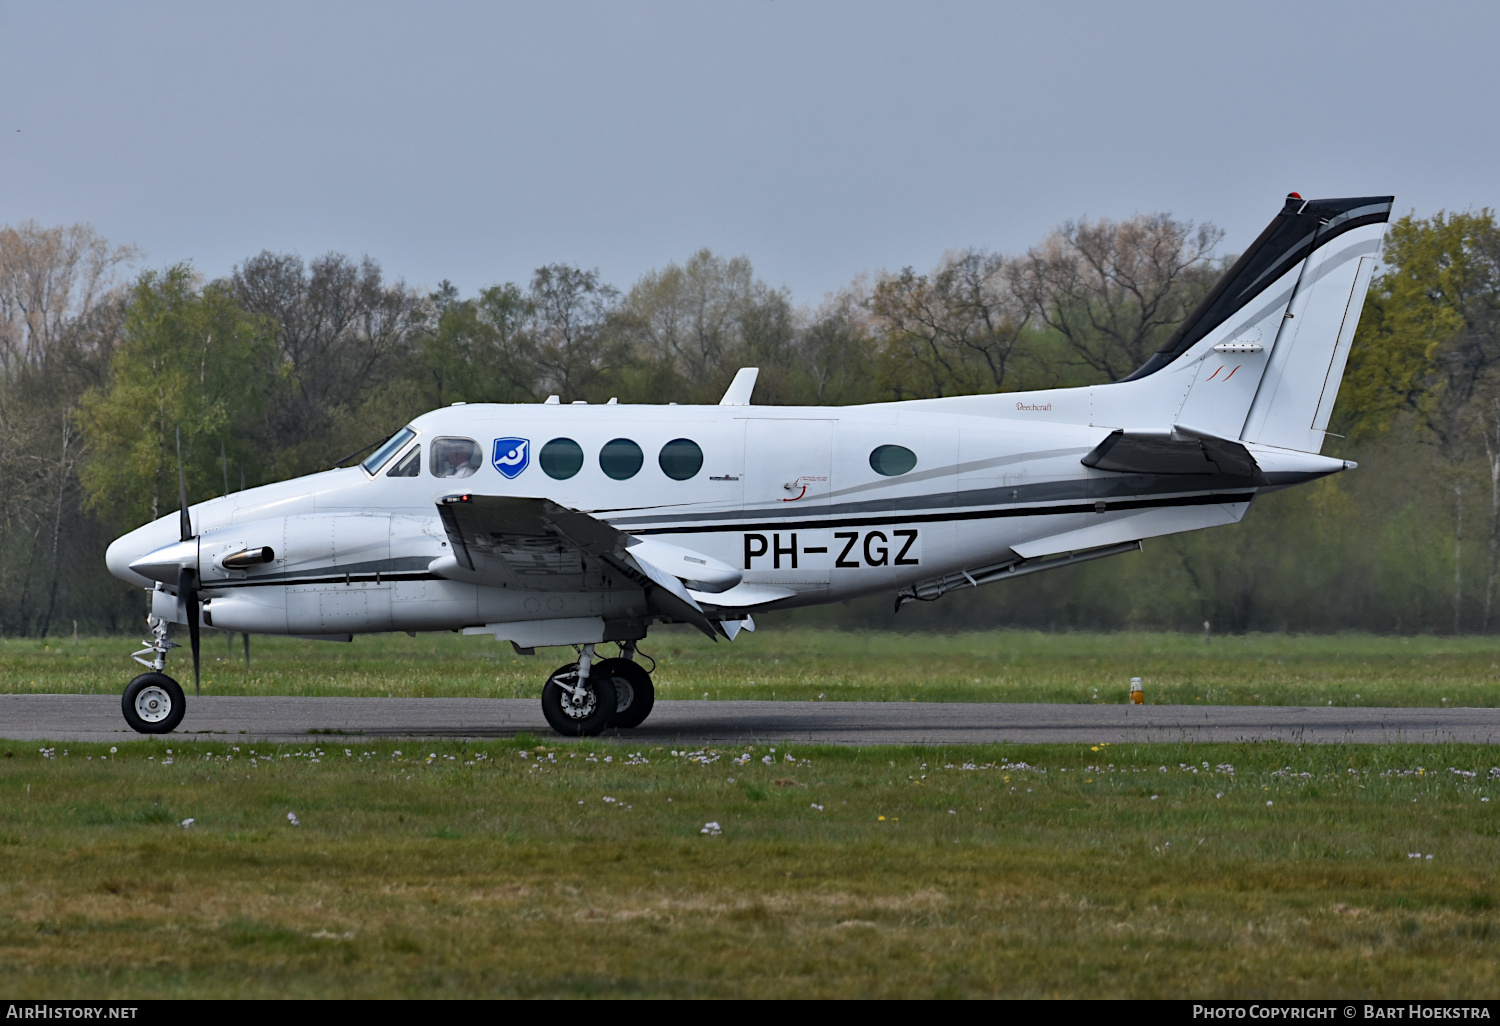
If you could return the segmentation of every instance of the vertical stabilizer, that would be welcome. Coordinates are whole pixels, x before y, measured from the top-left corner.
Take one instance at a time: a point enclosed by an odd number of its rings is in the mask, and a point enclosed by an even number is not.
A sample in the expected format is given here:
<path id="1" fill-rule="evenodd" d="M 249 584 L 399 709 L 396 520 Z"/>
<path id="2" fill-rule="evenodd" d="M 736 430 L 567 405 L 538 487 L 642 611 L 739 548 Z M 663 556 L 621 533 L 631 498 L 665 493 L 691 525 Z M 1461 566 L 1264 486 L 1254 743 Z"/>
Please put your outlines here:
<path id="1" fill-rule="evenodd" d="M 1305 265 L 1241 435 L 1246 441 L 1314 453 L 1320 451 L 1386 226 L 1383 221 L 1350 229 L 1318 246 Z M 1329 233 L 1339 225 L 1336 216 L 1319 223 L 1319 234 Z M 1388 216 L 1390 203 L 1386 200 L 1383 213 Z"/>
<path id="2" fill-rule="evenodd" d="M 1304 201 L 1294 192 L 1276 217 L 1158 352 L 1125 382 L 1159 379 L 1166 395 L 1181 396 L 1172 423 L 1202 434 L 1312 452 L 1319 450 L 1394 197 L 1365 197 Z"/>

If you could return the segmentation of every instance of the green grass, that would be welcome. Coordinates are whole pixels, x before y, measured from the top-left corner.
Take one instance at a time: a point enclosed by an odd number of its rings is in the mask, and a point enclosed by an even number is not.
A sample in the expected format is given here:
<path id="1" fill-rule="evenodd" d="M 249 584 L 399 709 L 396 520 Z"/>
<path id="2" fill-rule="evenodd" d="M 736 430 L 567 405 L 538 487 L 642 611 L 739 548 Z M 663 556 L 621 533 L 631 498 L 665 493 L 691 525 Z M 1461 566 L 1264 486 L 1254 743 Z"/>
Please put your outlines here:
<path id="1" fill-rule="evenodd" d="M 1215 637 L 1167 633 L 1067 634 L 1009 631 L 944 635 L 822 631 L 769 626 L 718 645 L 687 631 L 658 631 L 643 646 L 659 661 L 655 682 L 661 698 L 936 701 L 1122 702 L 1131 676 L 1142 676 L 1152 704 L 1494 706 L 1500 693 L 1500 640 L 1492 638 L 1254 635 Z M 221 635 L 209 632 L 204 643 L 205 693 L 224 694 L 535 697 L 548 671 L 572 659 L 571 649 L 544 650 L 536 657 L 515 656 L 509 645 L 481 637 L 380 635 L 345 644 L 256 637 L 249 673 Z M 129 638 L 46 641 L 0 640 L 0 692 L 117 694 L 138 670 L 127 654 L 139 645 Z M 190 679 L 186 654 L 178 650 L 168 667 L 181 681 Z"/>
<path id="2" fill-rule="evenodd" d="M 12 998 L 204 996 L 1166 996 L 1484 996 L 1499 987 L 1500 749 L 1468 746 L 1117 745 L 744 749 L 681 753 L 523 739 L 479 745 L 379 743 L 236 747 L 158 740 L 106 745 L 0 745 L 0 986 Z"/>

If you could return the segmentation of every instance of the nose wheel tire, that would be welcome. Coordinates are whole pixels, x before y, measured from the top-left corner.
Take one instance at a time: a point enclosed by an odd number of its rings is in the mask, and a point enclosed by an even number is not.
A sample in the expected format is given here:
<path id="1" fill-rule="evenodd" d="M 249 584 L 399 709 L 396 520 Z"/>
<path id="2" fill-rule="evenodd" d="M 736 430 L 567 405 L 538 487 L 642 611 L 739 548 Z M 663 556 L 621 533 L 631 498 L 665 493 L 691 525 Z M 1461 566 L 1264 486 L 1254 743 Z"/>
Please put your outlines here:
<path id="1" fill-rule="evenodd" d="M 127 724 L 137 732 L 145 734 L 163 734 L 172 732 L 181 722 L 185 713 L 185 698 L 182 689 L 174 679 L 161 673 L 151 672 L 136 677 L 127 687 L 122 697 L 122 711 Z"/>
<path id="2" fill-rule="evenodd" d="M 609 726 L 614 716 L 618 701 L 612 676 L 594 670 L 581 688 L 576 685 L 578 663 L 572 663 L 556 669 L 544 685 L 542 693 L 542 707 L 545 718 L 556 732 L 565 736 L 592 736 L 600 733 Z"/>
<path id="3" fill-rule="evenodd" d="M 600 661 L 594 664 L 591 674 L 610 677 L 613 681 L 617 696 L 616 711 L 610 726 L 618 728 L 633 728 L 642 723 L 650 713 L 654 705 L 654 688 L 649 674 L 638 664 L 629 659 L 614 658 Z"/>

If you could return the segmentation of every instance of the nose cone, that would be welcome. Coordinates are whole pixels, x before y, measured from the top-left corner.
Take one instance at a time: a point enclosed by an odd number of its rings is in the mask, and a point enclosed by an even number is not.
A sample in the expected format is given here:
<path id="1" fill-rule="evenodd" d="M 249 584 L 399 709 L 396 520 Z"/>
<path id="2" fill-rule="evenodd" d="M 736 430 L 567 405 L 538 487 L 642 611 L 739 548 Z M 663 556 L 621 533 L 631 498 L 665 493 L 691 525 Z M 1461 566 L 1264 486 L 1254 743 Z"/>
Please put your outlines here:
<path id="1" fill-rule="evenodd" d="M 105 556 L 107 568 L 116 577 L 136 586 L 150 588 L 155 581 L 164 579 L 142 573 L 147 557 L 156 562 L 157 551 L 169 546 L 183 544 L 177 541 L 178 531 L 174 515 L 142 526 L 115 540 L 107 549 Z M 174 563 L 168 583 L 176 583 L 179 564 Z M 192 556 L 196 560 L 196 550 Z"/>
<path id="2" fill-rule="evenodd" d="M 140 554 L 139 544 L 132 544 L 136 531 L 114 540 L 107 549 L 105 558 L 107 567 L 111 574 L 124 581 L 142 587 L 151 587 L 152 581 L 131 570 L 130 565 Z"/>
<path id="3" fill-rule="evenodd" d="M 183 567 L 198 567 L 198 539 L 194 538 L 187 541 L 174 542 L 145 554 L 131 562 L 128 569 L 144 578 L 169 584 L 176 584 Z"/>

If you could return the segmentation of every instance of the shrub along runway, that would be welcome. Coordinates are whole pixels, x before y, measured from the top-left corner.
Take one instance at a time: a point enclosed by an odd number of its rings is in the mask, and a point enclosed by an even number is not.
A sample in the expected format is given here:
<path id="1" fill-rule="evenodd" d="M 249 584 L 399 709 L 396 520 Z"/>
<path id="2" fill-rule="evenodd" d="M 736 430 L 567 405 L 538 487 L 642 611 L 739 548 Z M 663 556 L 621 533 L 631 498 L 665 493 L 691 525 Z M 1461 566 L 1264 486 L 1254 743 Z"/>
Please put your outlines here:
<path id="1" fill-rule="evenodd" d="M 731 745 L 772 741 L 806 744 L 905 745 L 1015 743 L 1127 743 L 1270 741 L 1301 743 L 1500 743 L 1500 709 L 1126 705 L 878 702 L 692 701 L 660 701 L 647 723 L 633 730 L 610 730 L 601 738 L 628 744 Z M 357 737 L 485 739 L 513 737 L 521 732 L 551 735 L 535 700 L 458 698 L 189 697 L 187 717 L 172 738 L 206 740 L 221 736 L 258 741 L 296 741 L 315 734 Z M 117 697 L 93 695 L 0 695 L 0 736 L 17 740 L 114 742 L 138 738 L 123 723 Z"/>

